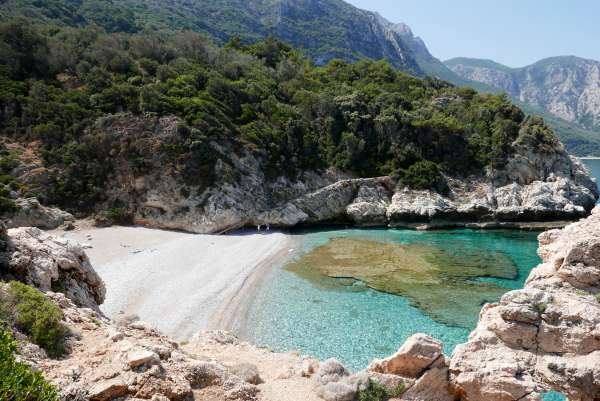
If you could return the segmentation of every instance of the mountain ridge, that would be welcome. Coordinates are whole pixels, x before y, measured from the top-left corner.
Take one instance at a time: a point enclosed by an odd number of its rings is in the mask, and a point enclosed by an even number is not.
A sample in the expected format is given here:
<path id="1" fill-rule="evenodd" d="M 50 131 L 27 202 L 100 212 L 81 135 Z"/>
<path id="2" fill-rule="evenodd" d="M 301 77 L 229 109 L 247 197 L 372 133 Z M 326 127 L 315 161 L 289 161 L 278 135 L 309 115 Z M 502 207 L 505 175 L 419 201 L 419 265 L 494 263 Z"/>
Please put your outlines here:
<path id="1" fill-rule="evenodd" d="M 516 97 L 513 81 L 505 75 L 499 78 L 503 85 L 493 85 L 493 80 L 473 79 L 467 74 L 459 74 L 431 54 L 424 41 L 413 33 L 408 24 L 391 22 L 378 13 L 360 9 L 341 0 L 248 0 L 205 0 L 201 2 L 186 0 L 51 0 L 43 2 L 32 0 L 6 0 L 0 7 L 0 20 L 20 16 L 58 25 L 79 27 L 95 24 L 110 32 L 140 33 L 146 31 L 194 31 L 206 35 L 221 46 L 234 38 L 242 38 L 243 43 L 252 43 L 269 36 L 282 40 L 300 49 L 316 64 L 321 65 L 333 59 L 342 59 L 351 63 L 366 58 L 377 60 L 385 59 L 400 70 L 419 77 L 430 76 L 444 80 L 458 86 L 469 86 L 481 92 L 494 93 L 505 91 L 529 113 L 543 116 L 566 144 L 569 151 L 579 155 L 600 155 L 600 136 L 597 129 L 591 127 L 585 121 L 576 121 L 559 114 L 553 114 L 540 104 Z M 487 69 L 511 75 L 510 67 L 496 64 Z"/>
<path id="2" fill-rule="evenodd" d="M 573 125 L 572 131 L 578 129 L 589 139 L 598 141 L 600 126 L 600 62 L 575 56 L 556 56 L 546 58 L 524 67 L 511 68 L 491 60 L 464 58 L 454 58 L 444 62 L 448 67 L 463 78 L 487 84 L 501 91 L 505 91 L 514 99 L 530 108 L 550 115 Z M 598 146 L 584 146 L 575 148 L 579 154 L 598 153 Z"/>

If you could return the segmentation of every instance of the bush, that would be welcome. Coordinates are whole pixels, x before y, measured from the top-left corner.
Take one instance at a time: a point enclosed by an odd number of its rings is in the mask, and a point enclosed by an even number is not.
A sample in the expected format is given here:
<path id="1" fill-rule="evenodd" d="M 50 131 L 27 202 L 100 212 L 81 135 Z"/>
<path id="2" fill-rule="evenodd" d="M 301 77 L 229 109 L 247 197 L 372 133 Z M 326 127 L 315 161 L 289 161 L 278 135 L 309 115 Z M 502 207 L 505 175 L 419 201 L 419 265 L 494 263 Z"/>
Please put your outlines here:
<path id="1" fill-rule="evenodd" d="M 378 382 L 371 379 L 370 378 L 368 386 L 365 390 L 360 390 L 357 395 L 358 401 L 385 401 L 391 398 L 400 397 L 404 393 L 405 389 L 405 384 L 402 382 L 395 388 L 393 390 L 389 390 L 384 386 Z"/>
<path id="2" fill-rule="evenodd" d="M 133 222 L 133 217 L 131 213 L 126 208 L 115 207 L 99 213 L 94 217 L 96 226 L 101 227 L 108 227 L 116 224 L 119 225 L 131 225 Z"/>
<path id="3" fill-rule="evenodd" d="M 408 168 L 400 171 L 400 176 L 402 183 L 413 189 L 422 190 L 439 187 L 442 181 L 442 177 L 437 164 L 431 161 L 423 160 L 415 163 Z"/>
<path id="4" fill-rule="evenodd" d="M 10 334 L 6 331 L 0 328 L 0 399 L 6 401 L 58 401 L 58 395 L 56 389 L 50 384 L 45 381 L 41 373 L 32 371 L 28 365 L 16 361 L 14 355 L 17 350 L 17 344 Z"/>
<path id="5" fill-rule="evenodd" d="M 46 350 L 49 355 L 55 357 L 61 356 L 64 352 L 64 342 L 66 330 L 61 321 L 63 317 L 62 313 L 58 307 L 44 296 L 41 292 L 34 288 L 19 282 L 10 282 L 7 291 L 0 292 L 0 319 L 16 327 L 30 337 L 31 341 Z"/>

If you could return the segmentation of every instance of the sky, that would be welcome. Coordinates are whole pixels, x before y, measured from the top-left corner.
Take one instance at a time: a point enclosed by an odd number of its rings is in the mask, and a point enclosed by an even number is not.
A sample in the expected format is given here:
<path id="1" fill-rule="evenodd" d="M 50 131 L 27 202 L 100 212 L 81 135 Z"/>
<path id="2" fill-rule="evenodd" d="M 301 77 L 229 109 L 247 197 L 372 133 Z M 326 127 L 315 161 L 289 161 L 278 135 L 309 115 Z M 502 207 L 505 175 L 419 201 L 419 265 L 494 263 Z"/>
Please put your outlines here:
<path id="1" fill-rule="evenodd" d="M 522 67 L 547 57 L 566 55 L 573 55 L 585 58 L 600 60 L 600 1 L 595 0 L 439 0 L 345 0 L 360 8 L 378 12 L 387 19 L 393 22 L 403 22 L 409 25 L 415 34 L 423 39 L 433 55 L 442 60 L 460 56 L 491 59 L 511 67 Z"/>

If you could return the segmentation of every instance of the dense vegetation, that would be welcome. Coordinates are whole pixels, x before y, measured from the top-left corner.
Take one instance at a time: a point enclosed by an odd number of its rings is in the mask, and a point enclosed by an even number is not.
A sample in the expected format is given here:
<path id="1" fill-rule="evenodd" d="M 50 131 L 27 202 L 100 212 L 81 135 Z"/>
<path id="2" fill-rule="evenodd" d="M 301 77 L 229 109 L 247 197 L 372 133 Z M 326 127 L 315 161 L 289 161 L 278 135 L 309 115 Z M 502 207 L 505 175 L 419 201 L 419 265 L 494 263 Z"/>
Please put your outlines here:
<path id="1" fill-rule="evenodd" d="M 66 334 L 65 329 L 61 322 L 63 316 L 59 308 L 45 297 L 41 292 L 34 288 L 19 282 L 11 282 L 0 289 L 0 321 L 18 329 L 29 336 L 30 340 L 44 349 L 51 356 L 57 357 L 64 353 L 64 339 Z"/>
<path id="2" fill-rule="evenodd" d="M 33 372 L 29 366 L 24 363 L 16 361 L 15 356 L 17 349 L 17 343 L 9 332 L 0 327 L 0 399 L 4 401 L 58 401 L 58 395 L 56 389 L 51 385 L 46 382 L 40 372 Z"/>
<path id="3" fill-rule="evenodd" d="M 45 22 L 50 22 L 66 26 L 84 26 L 95 24 L 110 32 L 136 32 L 161 30 L 172 31 L 187 30 L 205 34 L 221 44 L 237 36 L 243 37 L 246 43 L 252 43 L 272 35 L 283 41 L 303 50 L 313 59 L 321 63 L 337 58 L 354 61 L 364 58 L 380 59 L 386 58 L 397 68 L 417 74 L 422 72 L 398 34 L 394 34 L 397 44 L 392 44 L 388 38 L 382 40 L 382 33 L 372 26 L 376 24 L 375 14 L 361 10 L 341 0 L 316 1 L 312 0 L 205 0 L 199 1 L 177 0 L 6 0 L 0 7 L 0 16 L 8 17 L 23 16 Z"/>
<path id="4" fill-rule="evenodd" d="M 50 202 L 77 207 L 89 206 L 102 197 L 102 188 L 111 170 L 111 152 L 116 138 L 90 128 L 98 118 L 111 113 L 174 115 L 182 119 L 177 142 L 163 144 L 162 151 L 174 160 L 185 159 L 185 176 L 208 175 L 215 160 L 210 142 L 234 144 L 231 148 L 252 151 L 265 160 L 267 172 L 293 174 L 299 170 L 332 166 L 364 176 L 396 174 L 408 185 L 420 188 L 437 187 L 442 173 L 454 175 L 481 174 L 487 168 L 500 168 L 512 151 L 512 143 L 519 138 L 532 137 L 535 145 L 542 136 L 555 142 L 553 135 L 541 120 L 528 118 L 504 96 L 483 94 L 433 79 L 419 79 L 397 71 L 387 62 L 361 61 L 351 64 L 337 60 L 317 68 L 292 48 L 271 38 L 248 46 L 235 39 L 219 49 L 202 36 L 191 32 L 161 33 L 108 33 L 98 27 L 70 28 L 39 26 L 17 19 L 0 24 L 0 132 L 21 142 L 41 141 L 45 163 L 67 173 L 55 176 Z M 136 158 L 135 144 L 130 144 L 132 159 L 139 164 L 139 173 L 143 175 L 145 162 Z"/>

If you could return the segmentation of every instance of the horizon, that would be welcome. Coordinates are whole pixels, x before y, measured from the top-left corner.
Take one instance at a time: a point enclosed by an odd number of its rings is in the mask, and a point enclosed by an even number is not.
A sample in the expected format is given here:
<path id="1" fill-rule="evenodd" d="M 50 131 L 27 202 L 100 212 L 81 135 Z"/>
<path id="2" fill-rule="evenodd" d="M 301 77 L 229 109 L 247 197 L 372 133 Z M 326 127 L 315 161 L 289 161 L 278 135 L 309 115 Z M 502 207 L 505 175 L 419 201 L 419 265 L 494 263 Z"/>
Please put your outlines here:
<path id="1" fill-rule="evenodd" d="M 503 7 L 469 0 L 457 0 L 449 3 L 438 0 L 426 0 L 417 2 L 413 0 L 345 0 L 351 4 L 362 9 L 377 12 L 391 22 L 407 24 L 415 35 L 422 39 L 433 56 L 443 61 L 459 57 L 490 60 L 512 68 L 521 68 L 547 58 L 566 56 L 573 56 L 600 62 L 600 49 L 595 43 L 595 38 L 600 37 L 600 24 L 597 24 L 595 16 L 600 15 L 600 3 L 592 3 L 582 0 L 574 0 L 568 3 L 557 0 L 532 0 L 525 2 L 514 0 L 507 0 Z M 509 30 L 506 21 L 511 21 Z"/>

